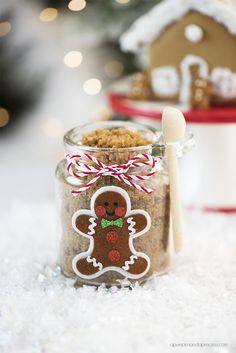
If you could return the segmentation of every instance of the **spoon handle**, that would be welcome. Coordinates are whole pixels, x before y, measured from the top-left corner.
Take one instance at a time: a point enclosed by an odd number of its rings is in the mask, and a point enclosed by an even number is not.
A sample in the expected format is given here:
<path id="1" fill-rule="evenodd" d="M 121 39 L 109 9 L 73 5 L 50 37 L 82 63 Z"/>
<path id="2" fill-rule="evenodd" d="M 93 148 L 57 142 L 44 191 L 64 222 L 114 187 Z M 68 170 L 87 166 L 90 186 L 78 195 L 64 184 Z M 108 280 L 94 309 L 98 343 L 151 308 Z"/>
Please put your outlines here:
<path id="1" fill-rule="evenodd" d="M 170 187 L 170 195 L 171 211 L 172 223 L 174 239 L 174 247 L 177 254 L 180 251 L 182 247 L 183 231 L 183 227 L 182 210 L 180 192 L 178 163 L 177 159 L 174 145 L 167 144 L 166 150 L 167 154 L 167 159 L 169 175 Z"/>

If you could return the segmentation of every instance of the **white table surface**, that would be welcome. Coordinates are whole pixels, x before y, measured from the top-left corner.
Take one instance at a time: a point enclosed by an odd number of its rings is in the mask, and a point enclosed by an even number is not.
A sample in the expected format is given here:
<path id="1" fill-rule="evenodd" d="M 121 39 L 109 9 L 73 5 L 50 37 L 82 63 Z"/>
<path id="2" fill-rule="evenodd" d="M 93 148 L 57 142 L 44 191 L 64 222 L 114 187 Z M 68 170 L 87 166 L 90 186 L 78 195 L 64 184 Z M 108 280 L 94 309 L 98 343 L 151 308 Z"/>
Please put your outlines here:
<path id="1" fill-rule="evenodd" d="M 87 287 L 75 289 L 71 280 L 66 279 L 53 271 L 56 259 L 56 250 L 57 242 L 55 208 L 53 202 L 23 202 L 19 200 L 6 209 L 2 211 L 0 227 L 1 240 L 0 257 L 0 353 L 62 353 L 151 352 L 215 352 L 232 353 L 236 351 L 235 333 L 236 321 L 236 217 L 217 214 L 185 213 L 186 232 L 184 249 L 178 257 L 174 256 L 170 272 L 149 282 L 142 287 L 123 290 Z M 182 347 L 185 343 L 196 344 L 226 344 L 222 347 Z M 171 344 L 181 344 L 174 348 Z"/>

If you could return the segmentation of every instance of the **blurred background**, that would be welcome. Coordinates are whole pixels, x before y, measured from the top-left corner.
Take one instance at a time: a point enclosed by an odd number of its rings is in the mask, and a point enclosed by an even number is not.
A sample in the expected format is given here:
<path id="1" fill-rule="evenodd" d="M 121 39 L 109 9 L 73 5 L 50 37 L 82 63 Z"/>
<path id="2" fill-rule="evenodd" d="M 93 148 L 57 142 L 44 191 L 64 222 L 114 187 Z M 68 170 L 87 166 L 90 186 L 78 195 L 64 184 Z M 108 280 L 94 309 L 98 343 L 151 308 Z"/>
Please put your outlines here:
<path id="1" fill-rule="evenodd" d="M 54 194 L 54 171 L 56 164 L 63 156 L 62 136 L 67 130 L 75 126 L 93 120 L 108 119 L 111 113 L 106 102 L 106 88 L 115 80 L 119 79 L 122 75 L 135 71 L 138 65 L 133 56 L 121 53 L 119 46 L 118 39 L 136 18 L 156 4 L 157 0 L 88 0 L 55 1 L 39 0 L 0 0 L 0 161 L 1 172 L 0 195 L 0 207 L 6 207 L 15 199 L 32 200 L 51 199 Z"/>
<path id="2" fill-rule="evenodd" d="M 14 0 L 0 0 L 0 166 L 1 170 L 0 189 L 0 208 L 6 207 L 16 200 L 34 201 L 49 200 L 54 197 L 54 172 L 57 162 L 63 158 L 63 134 L 75 126 L 97 120 L 104 120 L 117 117 L 109 107 L 107 91 L 109 87 L 118 88 L 121 79 L 139 71 L 145 66 L 145 50 L 137 55 L 121 52 L 119 40 L 122 34 L 140 17 L 161 1 L 154 0 Z M 182 198 L 185 205 L 195 208 L 236 212 L 235 192 L 233 192 L 236 169 L 231 161 L 234 157 L 236 129 L 235 119 L 236 113 L 235 106 L 230 110 L 221 110 L 222 122 L 213 124 L 211 120 L 216 115 L 214 110 L 206 110 L 196 123 L 188 123 L 188 128 L 194 132 L 196 143 L 195 150 L 181 161 L 182 182 Z M 141 92 L 146 91 L 146 82 L 144 77 L 134 88 Z M 157 125 L 158 121 L 145 119 L 139 121 Z M 230 120 L 224 124 L 226 113 L 231 115 Z M 232 51 L 227 54 L 229 58 L 235 54 L 232 46 Z M 231 0 L 228 5 L 223 2 L 224 7 L 230 6 Z M 179 34 L 174 33 L 177 41 Z"/>

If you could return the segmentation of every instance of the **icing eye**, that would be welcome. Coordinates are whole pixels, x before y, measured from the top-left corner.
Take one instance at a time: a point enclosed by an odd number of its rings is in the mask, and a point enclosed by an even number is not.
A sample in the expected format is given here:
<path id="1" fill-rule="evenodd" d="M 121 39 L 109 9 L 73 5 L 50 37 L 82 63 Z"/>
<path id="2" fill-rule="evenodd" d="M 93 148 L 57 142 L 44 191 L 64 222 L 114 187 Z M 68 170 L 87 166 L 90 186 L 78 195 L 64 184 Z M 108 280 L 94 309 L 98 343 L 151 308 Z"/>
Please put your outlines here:
<path id="1" fill-rule="evenodd" d="M 113 204 L 116 208 L 118 206 L 118 202 L 114 202 Z"/>
<path id="2" fill-rule="evenodd" d="M 193 43 L 197 43 L 201 41 L 203 38 L 204 34 L 203 29 L 199 26 L 195 24 L 190 24 L 185 27 L 185 31 L 184 32 L 186 39 Z"/>
<path id="3" fill-rule="evenodd" d="M 109 205 L 109 202 L 105 202 L 104 205 L 107 206 Z"/>

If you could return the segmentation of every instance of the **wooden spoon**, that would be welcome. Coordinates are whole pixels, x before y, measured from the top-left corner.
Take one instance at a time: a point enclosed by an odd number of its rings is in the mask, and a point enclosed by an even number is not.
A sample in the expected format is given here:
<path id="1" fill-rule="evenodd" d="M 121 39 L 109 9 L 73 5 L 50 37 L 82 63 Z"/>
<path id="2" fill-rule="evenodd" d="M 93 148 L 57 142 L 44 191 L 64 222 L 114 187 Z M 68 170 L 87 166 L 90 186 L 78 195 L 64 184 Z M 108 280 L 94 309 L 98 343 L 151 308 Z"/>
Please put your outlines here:
<path id="1" fill-rule="evenodd" d="M 182 248 L 183 234 L 183 230 L 182 211 L 180 193 L 178 163 L 176 155 L 174 143 L 178 142 L 184 138 L 186 127 L 186 123 L 185 119 L 183 115 L 178 109 L 170 107 L 166 107 L 163 111 L 162 118 L 162 125 L 163 137 L 166 144 L 167 161 L 168 167 L 170 186 L 170 193 L 171 209 L 172 223 L 174 239 L 174 247 L 177 254 Z"/>

